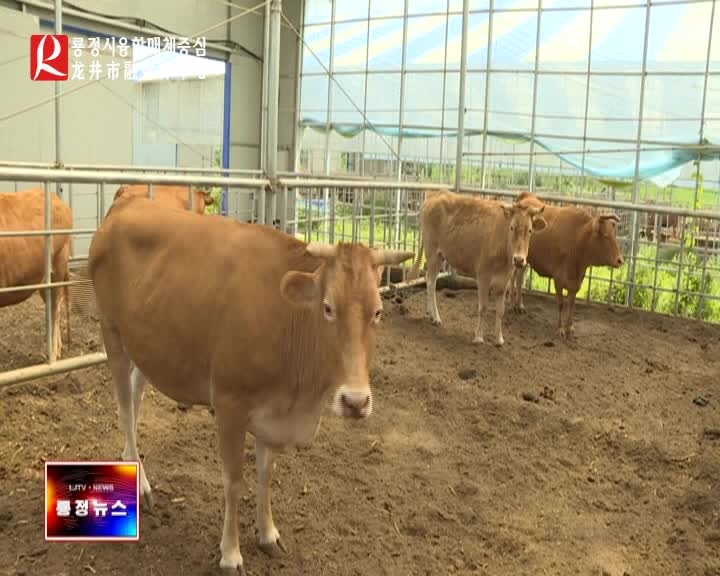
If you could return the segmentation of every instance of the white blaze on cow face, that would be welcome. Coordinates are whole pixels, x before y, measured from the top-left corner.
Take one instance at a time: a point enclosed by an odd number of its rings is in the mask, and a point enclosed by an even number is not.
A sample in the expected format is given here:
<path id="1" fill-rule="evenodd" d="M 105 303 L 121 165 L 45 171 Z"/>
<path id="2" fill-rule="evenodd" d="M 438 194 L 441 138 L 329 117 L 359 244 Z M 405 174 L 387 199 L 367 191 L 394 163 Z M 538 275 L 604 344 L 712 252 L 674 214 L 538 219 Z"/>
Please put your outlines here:
<path id="1" fill-rule="evenodd" d="M 512 206 L 503 206 L 505 216 L 510 220 L 508 242 L 509 240 L 509 250 L 511 251 L 513 264 L 516 268 L 521 269 L 525 267 L 530 243 L 530 237 L 533 232 L 540 232 L 546 228 L 546 221 L 539 215 L 544 211 L 544 206 L 540 207 L 522 207 L 514 203 Z"/>
<path id="2" fill-rule="evenodd" d="M 385 265 L 397 264 L 414 256 L 412 251 L 370 250 L 363 246 L 343 245 L 344 246 L 309 244 L 307 252 L 325 261 L 315 273 L 290 272 L 285 275 L 282 285 L 283 294 L 293 303 L 311 309 L 320 329 L 329 336 L 328 340 L 342 347 L 343 352 L 339 357 L 337 388 L 333 400 L 333 409 L 337 415 L 359 419 L 369 417 L 373 409 L 373 397 L 369 379 L 369 374 L 374 354 L 376 334 L 375 330 L 382 316 L 382 301 L 377 287 Z"/>

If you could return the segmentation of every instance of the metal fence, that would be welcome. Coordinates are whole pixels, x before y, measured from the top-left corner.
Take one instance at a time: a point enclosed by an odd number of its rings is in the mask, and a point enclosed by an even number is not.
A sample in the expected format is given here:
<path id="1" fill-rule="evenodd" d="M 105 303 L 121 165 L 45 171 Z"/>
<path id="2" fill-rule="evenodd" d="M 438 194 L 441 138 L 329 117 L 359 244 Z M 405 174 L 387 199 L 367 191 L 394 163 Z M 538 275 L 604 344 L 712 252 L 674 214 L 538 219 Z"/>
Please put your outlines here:
<path id="1" fill-rule="evenodd" d="M 418 251 L 419 213 L 426 191 L 451 187 L 430 183 L 321 178 L 284 173 L 271 189 L 268 180 L 251 173 L 245 178 L 220 169 L 196 171 L 182 169 L 157 172 L 129 172 L 109 167 L 58 169 L 43 167 L 4 167 L 0 165 L 0 181 L 15 182 L 17 191 L 38 182 L 45 187 L 47 203 L 56 183 L 67 183 L 63 199 L 72 206 L 75 186 L 91 184 L 95 187 L 97 208 L 95 221 L 90 225 L 69 230 L 52 230 L 49 209 L 45 213 L 46 230 L 2 231 L 0 236 L 44 235 L 46 259 L 50 251 L 50 237 L 57 234 L 91 237 L 111 205 L 105 195 L 121 184 L 147 184 L 150 188 L 162 184 L 222 188 L 227 199 L 226 217 L 272 225 L 306 241 L 355 242 Z M 612 210 L 620 217 L 617 234 L 627 262 L 621 269 L 594 268 L 589 271 L 579 297 L 589 301 L 610 303 L 720 323 L 720 213 L 675 209 L 665 206 L 605 201 L 564 196 L 542 196 L 548 203 L 584 205 L 593 211 Z M 106 360 L 105 353 L 90 353 L 46 363 L 17 367 L 0 373 L 0 387 L 49 375 L 100 364 Z M 387 271 L 382 290 L 422 283 L 424 278 L 405 283 L 405 273 L 412 264 L 410 260 L 400 268 Z M 510 201 L 518 192 L 510 190 L 486 190 L 467 188 L 463 192 Z M 530 272 L 525 286 L 532 291 L 551 293 L 551 283 Z M 47 345 L 49 352 L 53 334 L 52 311 L 48 303 L 45 308 Z M 83 284 L 81 279 L 67 283 L 47 281 L 32 288 L 48 291 L 55 286 Z M 24 287 L 0 287 L 0 292 L 28 289 Z M 87 253 L 79 253 L 73 258 L 80 262 L 87 259 Z M 213 177 L 212 173 L 230 174 Z"/>

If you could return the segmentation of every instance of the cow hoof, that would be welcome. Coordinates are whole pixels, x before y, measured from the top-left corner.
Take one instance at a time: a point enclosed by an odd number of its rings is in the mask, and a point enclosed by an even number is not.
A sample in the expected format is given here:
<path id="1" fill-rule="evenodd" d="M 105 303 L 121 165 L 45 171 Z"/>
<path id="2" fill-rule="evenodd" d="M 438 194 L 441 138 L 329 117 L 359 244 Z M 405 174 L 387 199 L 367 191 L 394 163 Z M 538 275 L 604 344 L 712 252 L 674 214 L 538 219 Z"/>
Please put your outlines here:
<path id="1" fill-rule="evenodd" d="M 477 336 L 472 339 L 473 344 L 483 344 L 484 342 L 484 338 L 481 336 Z"/>
<path id="2" fill-rule="evenodd" d="M 503 346 L 505 342 L 504 339 L 500 338 L 502 339 L 497 340 L 495 344 L 496 348 L 497 346 L 498 348 Z"/>
<path id="3" fill-rule="evenodd" d="M 565 332 L 564 328 L 558 328 L 556 333 L 558 337 L 562 338 L 563 340 L 565 337 Z"/>
<path id="4" fill-rule="evenodd" d="M 438 319 L 439 320 L 432 319 L 431 321 L 432 325 L 439 327 L 442 325 L 442 321 Z"/>
<path id="5" fill-rule="evenodd" d="M 148 512 L 152 512 L 154 505 L 154 498 L 152 493 L 153 492 L 149 491 L 142 494 L 142 500 L 144 506 Z"/>
<path id="6" fill-rule="evenodd" d="M 243 563 L 243 559 L 239 551 L 226 555 L 228 556 L 223 555 L 219 563 L 219 567 L 226 573 L 235 573 L 241 576 L 246 576 L 246 572 Z"/>
<path id="7" fill-rule="evenodd" d="M 516 306 L 515 308 L 515 312 L 522 315 L 527 313 L 527 311 L 525 307 L 521 305 L 522 306 Z"/>
<path id="8" fill-rule="evenodd" d="M 259 542 L 258 545 L 261 551 L 262 551 L 269 556 L 274 558 L 281 557 L 287 554 L 288 550 L 279 535 L 275 541 L 263 542 Z"/>

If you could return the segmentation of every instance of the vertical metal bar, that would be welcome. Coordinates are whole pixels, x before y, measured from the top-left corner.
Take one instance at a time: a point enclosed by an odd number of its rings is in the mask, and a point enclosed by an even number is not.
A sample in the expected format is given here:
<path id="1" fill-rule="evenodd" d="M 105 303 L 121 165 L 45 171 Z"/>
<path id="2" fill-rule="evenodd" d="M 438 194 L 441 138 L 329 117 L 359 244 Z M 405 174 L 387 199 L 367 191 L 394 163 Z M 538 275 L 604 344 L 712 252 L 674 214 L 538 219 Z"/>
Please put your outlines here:
<path id="1" fill-rule="evenodd" d="M 331 124 L 332 112 L 332 91 L 334 72 L 334 64 L 336 16 L 336 4 L 337 0 L 331 0 L 330 39 L 330 49 L 328 71 L 328 82 L 327 103 L 326 124 L 325 145 L 324 172 L 326 176 L 330 176 L 330 168 L 331 164 L 330 153 Z M 323 190 L 323 200 L 327 204 L 328 200 L 329 190 L 326 186 Z M 330 237 L 334 238 L 334 222 L 333 227 L 330 233 Z M 323 230 L 323 239 L 326 239 L 327 230 Z M 333 196 L 336 191 L 333 188 Z M 333 200 L 333 212 L 335 208 Z"/>
<path id="2" fill-rule="evenodd" d="M 304 72 L 303 59 L 304 46 L 302 41 L 305 31 L 305 10 L 306 0 L 301 0 L 300 5 L 300 20 L 298 28 L 301 30 L 301 35 L 296 39 L 297 49 L 296 75 L 297 79 L 295 90 L 295 99 L 296 105 L 294 111 L 294 149 L 293 172 L 297 173 L 299 169 L 299 162 L 303 129 L 300 129 L 300 121 L 302 106 L 303 95 L 302 86 L 302 80 Z M 293 205 L 296 205 L 297 195 L 293 187 Z"/>
<path id="3" fill-rule="evenodd" d="M 194 207 L 194 200 L 193 187 L 192 185 L 188 185 L 188 189 L 189 209 L 191 211 L 193 211 Z"/>
<path id="4" fill-rule="evenodd" d="M 148 197 L 152 200 L 154 196 L 153 185 L 152 183 L 149 183 L 148 188 Z"/>
<path id="5" fill-rule="evenodd" d="M 374 247 L 375 233 L 375 225 L 376 203 L 376 190 L 374 187 L 371 191 L 371 200 L 370 217 L 369 240 L 369 245 Z"/>
<path id="6" fill-rule="evenodd" d="M 337 189 L 333 187 L 331 192 L 331 196 L 330 221 L 331 224 L 330 229 L 330 243 L 335 244 L 335 233 L 336 215 L 337 193 Z M 325 189 L 325 193 L 327 193 L 327 189 Z"/>
<path id="7" fill-rule="evenodd" d="M 270 192 L 270 210 L 266 210 L 265 219 L 261 223 L 275 225 L 275 215 L 274 211 L 275 203 L 275 180 L 277 175 L 278 145 L 279 84 L 280 55 L 281 43 L 281 26 L 282 0 L 271 0 L 270 40 L 269 45 L 268 84 L 268 96 L 267 129 L 266 141 L 267 145 L 266 172 L 268 177 L 271 181 Z"/>
<path id="8" fill-rule="evenodd" d="M 684 255 L 685 251 L 684 249 L 686 234 L 685 217 L 678 217 L 678 223 L 682 225 L 682 230 L 680 244 L 681 248 L 679 253 L 678 264 L 678 272 L 676 278 L 675 303 L 674 306 L 674 314 L 677 315 L 679 310 L 679 302 L 682 279 L 682 270 L 684 262 Z M 656 222 L 658 218 L 656 214 Z"/>
<path id="9" fill-rule="evenodd" d="M 488 132 L 488 109 L 490 81 L 491 74 L 490 73 L 492 50 L 493 19 L 494 15 L 494 0 L 489 0 L 488 27 L 487 57 L 486 66 L 484 115 L 481 164 L 481 187 L 486 188 L 486 160 Z"/>
<path id="10" fill-rule="evenodd" d="M 458 108 L 458 127 L 456 147 L 456 162 L 455 189 L 458 193 L 462 185 L 463 154 L 465 115 L 465 107 L 467 63 L 469 16 L 469 0 L 463 0 L 463 17 L 461 41 L 460 85 L 459 89 Z"/>
<path id="11" fill-rule="evenodd" d="M 49 181 L 44 181 L 44 210 L 45 236 L 45 282 L 49 284 L 52 280 L 52 236 L 50 232 L 52 228 L 52 201 Z M 53 341 L 54 340 L 52 300 L 52 288 L 46 286 L 45 291 L 46 296 L 45 301 L 47 346 L 48 362 L 53 363 L 55 359 Z"/>
<path id="12" fill-rule="evenodd" d="M 530 150 L 529 161 L 529 166 L 528 183 L 530 191 L 534 191 L 535 171 L 535 139 L 536 117 L 539 70 L 539 61 L 541 38 L 542 4 L 542 0 L 538 0 L 536 38 L 535 58 L 533 80 L 533 93 L 531 119 Z"/>
<path id="13" fill-rule="evenodd" d="M 444 171 L 444 158 L 445 122 L 447 79 L 448 72 L 447 71 L 447 48 L 448 44 L 447 40 L 449 32 L 450 6 L 450 0 L 447 0 L 446 6 L 445 46 L 442 96 L 441 117 L 440 146 L 440 164 L 441 180 L 446 182 Z"/>
<path id="14" fill-rule="evenodd" d="M 367 18 L 366 51 L 364 82 L 363 110 L 362 121 L 367 127 L 367 105 L 368 83 L 369 58 L 370 38 L 370 29 L 371 1 L 369 0 L 368 3 Z M 362 145 L 360 173 L 361 176 L 365 176 L 365 167 L 366 141 L 367 131 L 365 128 L 362 132 Z"/>
<path id="15" fill-rule="evenodd" d="M 105 206 L 105 183 L 101 181 L 100 186 L 100 198 L 99 196 L 100 213 L 99 224 L 104 220 L 106 211 Z"/>
<path id="16" fill-rule="evenodd" d="M 287 216 L 288 194 L 288 188 L 286 184 L 282 188 L 280 214 L 279 218 L 280 222 L 279 223 L 281 231 L 287 233 Z"/>
<path id="17" fill-rule="evenodd" d="M 638 127 L 636 145 L 635 172 L 633 185 L 632 202 L 637 203 L 639 191 L 640 152 L 641 148 L 645 93 L 647 74 L 647 65 L 651 8 L 649 1 L 646 10 L 641 83 L 639 104 Z M 631 263 L 629 263 L 628 284 L 626 294 L 626 305 L 632 309 L 635 289 L 635 278 L 639 231 L 638 226 L 638 211 L 633 211 L 631 235 Z M 611 287 L 612 285 L 612 271 L 611 273 Z"/>
<path id="18" fill-rule="evenodd" d="M 270 63 L 270 32 L 271 10 L 271 0 L 267 0 L 265 4 L 264 16 L 263 51 L 262 90 L 261 97 L 260 158 L 260 166 L 261 170 L 266 171 L 267 167 L 267 142 L 268 102 L 268 71 Z"/>
<path id="19" fill-rule="evenodd" d="M 581 184 L 580 189 L 584 190 L 586 179 L 585 165 L 586 159 L 588 123 L 589 103 L 589 98 L 592 63 L 592 49 L 593 35 L 594 13 L 594 6 L 595 0 L 591 0 L 589 32 L 587 72 L 585 98 L 583 137 L 583 147 L 581 165 Z M 561 162 L 561 171 L 560 180 L 562 188 L 562 161 Z M 579 194 L 576 188 L 576 196 Z M 591 293 L 588 288 L 588 295 Z"/>
<path id="20" fill-rule="evenodd" d="M 61 120 L 61 113 L 60 82 L 55 80 L 55 97 L 54 101 L 55 115 L 55 144 L 56 164 L 58 168 L 62 166 L 61 131 L 62 127 Z M 63 33 L 62 13 L 62 0 L 55 0 L 55 34 L 60 35 Z M 56 192 L 58 197 L 62 199 L 62 183 L 56 182 Z"/>
<path id="21" fill-rule="evenodd" d="M 699 134 L 699 144 L 703 146 L 704 140 L 704 134 L 706 110 L 706 100 L 709 75 L 709 69 L 711 58 L 712 41 L 715 10 L 716 3 L 712 1 L 707 52 L 704 74 L 704 80 Z M 702 309 L 704 305 L 705 293 L 705 277 L 707 265 L 707 260 L 709 257 L 708 247 L 710 238 L 706 238 L 703 262 L 701 290 L 700 298 L 697 311 L 699 320 L 702 318 Z M 697 210 L 701 172 L 701 156 L 699 152 L 698 156 L 697 173 L 695 186 L 694 203 L 693 209 Z"/>
<path id="22" fill-rule="evenodd" d="M 404 5 L 403 35 L 402 44 L 401 78 L 400 91 L 399 122 L 400 131 L 398 136 L 396 178 L 398 181 L 402 181 L 402 176 L 403 162 L 402 157 L 404 120 L 406 87 L 407 60 L 408 26 L 409 0 L 405 0 Z M 394 242 L 396 249 L 399 245 L 400 223 L 400 190 L 398 187 L 395 194 L 395 223 Z"/>

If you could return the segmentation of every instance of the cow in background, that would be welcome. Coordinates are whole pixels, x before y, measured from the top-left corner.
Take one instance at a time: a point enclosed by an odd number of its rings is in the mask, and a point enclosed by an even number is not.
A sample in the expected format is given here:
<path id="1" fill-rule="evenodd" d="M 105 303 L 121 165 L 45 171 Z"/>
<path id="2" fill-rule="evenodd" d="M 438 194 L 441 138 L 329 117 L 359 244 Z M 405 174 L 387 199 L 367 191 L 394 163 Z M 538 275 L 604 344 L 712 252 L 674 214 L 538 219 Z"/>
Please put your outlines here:
<path id="1" fill-rule="evenodd" d="M 271 227 L 245 223 L 217 216 L 201 216 L 188 211 L 168 210 L 147 198 L 119 198 L 93 237 L 89 257 L 89 274 L 94 284 L 103 337 L 118 402 L 120 426 L 125 435 L 124 460 L 140 461 L 136 440 L 138 411 L 146 381 L 177 402 L 213 406 L 222 463 L 225 510 L 220 549 L 220 567 L 245 572 L 239 542 L 237 509 L 242 495 L 246 432 L 253 434 L 256 441 L 258 546 L 270 555 L 281 554 L 285 550 L 271 513 L 271 488 L 274 453 L 310 444 L 317 433 L 325 400 L 334 388 L 333 407 L 336 414 L 358 420 L 369 417 L 374 405 L 369 379 L 382 307 L 378 286 L 384 266 L 395 265 L 413 256 L 412 252 L 372 249 L 359 244 L 310 245 Z M 142 462 L 140 466 L 141 494 L 152 508 L 151 488 Z"/>
<path id="2" fill-rule="evenodd" d="M 157 200 L 168 206 L 174 206 L 186 210 L 190 209 L 188 186 L 176 185 L 159 185 L 153 185 L 152 191 L 153 195 L 153 200 Z M 192 210 L 200 214 L 204 214 L 207 207 L 214 204 L 214 198 L 206 191 L 191 185 L 193 203 Z M 123 196 L 136 196 L 149 197 L 148 185 L 143 184 L 141 185 L 124 185 L 118 188 L 114 197 L 114 201 Z"/>
<path id="3" fill-rule="evenodd" d="M 543 215 L 548 225 L 542 235 L 535 236 L 530 240 L 527 263 L 540 277 L 553 278 L 558 306 L 558 334 L 562 337 L 575 335 L 573 319 L 576 295 L 582 285 L 587 269 L 591 266 L 610 266 L 617 269 L 625 262 L 617 241 L 616 226 L 619 219 L 616 214 L 601 214 L 594 217 L 588 209 L 571 206 L 554 206 L 544 203 L 532 192 L 523 192 L 517 196 L 515 202 L 519 205 L 538 208 L 544 207 Z M 511 302 L 515 309 L 521 312 L 525 311 L 522 299 L 522 289 L 527 266 L 515 268 L 511 288 Z M 568 291 L 568 309 L 565 323 L 563 324 L 564 291 Z"/>
<path id="4" fill-rule="evenodd" d="M 69 263 L 72 241 L 71 234 L 51 235 L 51 278 L 46 278 L 45 247 L 45 235 L 0 237 L 0 287 L 8 287 L 39 284 L 45 282 L 65 282 L 69 280 Z M 0 193 L 0 230 L 5 231 L 45 230 L 45 189 L 38 188 L 12 192 Z M 62 344 L 59 309 L 61 300 L 65 303 L 67 338 L 70 342 L 69 294 L 67 286 L 51 288 L 51 307 L 53 319 L 53 335 L 52 350 L 49 361 L 54 362 L 62 356 Z M 73 229 L 72 210 L 54 193 L 50 193 L 52 229 Z M 30 298 L 37 290 L 31 290 L 0 293 L 0 308 L 18 304 Z M 43 288 L 38 291 L 44 302 L 47 298 L 47 291 Z"/>
<path id="5" fill-rule="evenodd" d="M 423 250 L 427 259 L 426 283 L 427 297 L 427 311 L 435 325 L 441 324 L 436 298 L 436 282 L 444 260 L 461 274 L 476 278 L 478 290 L 478 314 L 473 343 L 484 343 L 484 327 L 483 316 L 491 289 L 496 299 L 495 337 L 497 346 L 503 346 L 502 319 L 504 314 L 506 290 L 514 269 L 525 266 L 531 233 L 541 233 L 546 226 L 542 215 L 545 206 L 508 205 L 501 202 L 447 191 L 434 191 L 428 193 L 421 209 L 421 237 L 416 260 L 409 276 L 410 280 L 417 277 Z"/>

